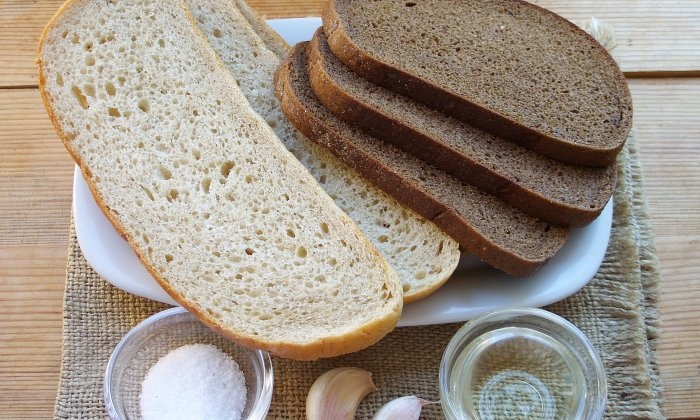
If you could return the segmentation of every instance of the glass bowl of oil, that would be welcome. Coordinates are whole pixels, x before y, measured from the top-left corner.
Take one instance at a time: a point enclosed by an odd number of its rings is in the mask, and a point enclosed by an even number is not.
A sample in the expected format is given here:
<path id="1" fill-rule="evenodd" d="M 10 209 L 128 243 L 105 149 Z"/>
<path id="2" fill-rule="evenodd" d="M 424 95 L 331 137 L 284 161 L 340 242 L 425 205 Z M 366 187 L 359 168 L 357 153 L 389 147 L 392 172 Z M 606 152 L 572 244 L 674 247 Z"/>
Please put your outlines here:
<path id="1" fill-rule="evenodd" d="M 559 316 L 541 309 L 529 308 L 510 308 L 483 314 L 463 326 L 450 341 L 444 353 L 439 374 L 441 403 L 447 420 L 558 419 L 592 420 L 602 418 L 607 400 L 607 385 L 602 361 L 586 336 L 572 324 Z"/>

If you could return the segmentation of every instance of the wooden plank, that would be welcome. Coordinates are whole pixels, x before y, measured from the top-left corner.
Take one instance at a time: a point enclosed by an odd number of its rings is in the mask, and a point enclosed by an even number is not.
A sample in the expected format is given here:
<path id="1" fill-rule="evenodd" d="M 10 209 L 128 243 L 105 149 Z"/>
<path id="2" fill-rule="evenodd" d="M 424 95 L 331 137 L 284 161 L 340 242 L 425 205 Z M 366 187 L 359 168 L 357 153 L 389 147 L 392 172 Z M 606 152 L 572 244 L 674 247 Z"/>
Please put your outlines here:
<path id="1" fill-rule="evenodd" d="M 16 244 L 67 245 L 67 228 L 70 216 L 73 161 L 65 150 L 47 116 L 37 90 L 14 89 L 0 91 L 0 163 L 0 179 L 6 180 L 0 188 L 0 245 Z"/>
<path id="2" fill-rule="evenodd" d="M 594 16 L 613 25 L 617 36 L 618 47 L 613 53 L 627 75 L 638 76 L 646 73 L 657 75 L 679 74 L 700 75 L 700 3 L 696 0 L 679 0 L 672 2 L 661 2 L 654 0 L 601 0 L 584 2 L 565 0 L 535 0 L 534 3 L 558 13 L 567 18 L 579 22 L 587 20 Z M 28 2 L 24 0 L 7 0 L 0 3 L 0 87 L 17 86 L 36 86 L 35 50 L 42 29 L 62 2 L 58 0 Z M 249 0 L 250 5 L 260 13 L 270 18 L 281 17 L 319 16 L 326 0 L 303 1 L 299 0 Z"/>
<path id="3" fill-rule="evenodd" d="M 63 2 L 58 0 L 48 1 L 37 1 L 10 0 L 0 2 L 0 63 L 0 87 L 17 86 L 37 86 L 37 68 L 34 63 L 36 47 L 43 28 L 50 18 Z"/>
<path id="4" fill-rule="evenodd" d="M 62 326 L 62 305 L 67 249 L 65 245 L 30 245 L 0 245 L 0 417 L 8 419 L 33 418 L 52 418 L 57 389 L 61 358 Z M 18 230 L 17 235 L 21 235 L 24 230 Z"/>
<path id="5" fill-rule="evenodd" d="M 577 23 L 586 21 L 593 17 L 610 24 L 614 29 L 617 46 L 612 54 L 616 59 L 627 76 L 640 77 L 671 75 L 700 75 L 700 3 L 696 0 L 681 0 L 670 2 L 664 2 L 653 0 L 601 0 L 591 1 L 549 0 L 533 0 L 532 2 Z"/>
<path id="6" fill-rule="evenodd" d="M 700 259 L 700 150 L 698 142 L 700 138 L 700 78 L 689 79 L 630 80 L 634 103 L 634 118 L 640 146 L 647 198 L 655 235 L 662 276 L 660 312 L 662 325 L 659 353 L 665 400 L 666 415 L 671 418 L 691 417 L 700 413 L 700 352 L 700 326 L 696 315 L 700 310 L 700 278 L 697 274 L 697 263 Z"/>
<path id="7" fill-rule="evenodd" d="M 48 118 L 36 89 L 0 90 L 0 344 L 0 417 L 9 419 L 30 418 L 52 418 L 61 358 L 62 320 L 62 300 L 64 285 L 70 215 L 73 163 L 59 140 Z"/>

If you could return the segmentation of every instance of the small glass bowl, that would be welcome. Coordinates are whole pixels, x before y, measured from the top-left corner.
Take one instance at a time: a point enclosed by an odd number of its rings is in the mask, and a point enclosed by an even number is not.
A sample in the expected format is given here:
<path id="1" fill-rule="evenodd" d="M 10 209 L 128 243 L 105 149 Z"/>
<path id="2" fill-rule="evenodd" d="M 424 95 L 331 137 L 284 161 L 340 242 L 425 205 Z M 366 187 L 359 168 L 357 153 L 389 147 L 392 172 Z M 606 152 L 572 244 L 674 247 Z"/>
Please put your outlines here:
<path id="1" fill-rule="evenodd" d="M 159 359 L 175 349 L 187 344 L 209 344 L 214 345 L 237 362 L 245 377 L 247 392 L 247 400 L 241 418 L 252 420 L 264 419 L 270 406 L 274 380 L 272 362 L 268 352 L 246 348 L 220 336 L 204 325 L 183 308 L 177 307 L 157 313 L 141 322 L 122 338 L 109 359 L 104 380 L 104 398 L 107 411 L 111 419 L 141 419 L 139 404 L 142 383 L 149 370 Z"/>
<path id="2" fill-rule="evenodd" d="M 601 360 L 586 336 L 571 323 L 560 317 L 544 310 L 531 308 L 512 308 L 487 313 L 475 318 L 458 330 L 447 346 L 440 365 L 439 380 L 441 402 L 446 419 L 455 419 L 561 419 L 592 420 L 602 418 L 606 406 L 607 396 L 606 378 Z"/>

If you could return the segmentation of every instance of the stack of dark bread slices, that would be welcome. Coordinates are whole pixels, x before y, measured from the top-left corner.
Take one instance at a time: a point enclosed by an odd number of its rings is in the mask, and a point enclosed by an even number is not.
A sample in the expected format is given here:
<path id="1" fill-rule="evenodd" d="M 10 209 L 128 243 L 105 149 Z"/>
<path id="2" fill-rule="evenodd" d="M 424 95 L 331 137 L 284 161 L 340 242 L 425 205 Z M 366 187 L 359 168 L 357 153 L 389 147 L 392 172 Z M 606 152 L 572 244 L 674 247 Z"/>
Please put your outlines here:
<path id="1" fill-rule="evenodd" d="M 516 0 L 484 1 L 365 1 L 329 0 L 323 14 L 323 23 L 310 42 L 298 44 L 276 72 L 275 89 L 287 118 L 308 138 L 323 145 L 382 190 L 437 225 L 461 244 L 462 249 L 504 272 L 519 276 L 532 274 L 562 247 L 572 227 L 585 226 L 597 217 L 611 197 L 616 183 L 615 158 L 624 144 L 632 123 L 632 101 L 624 76 L 606 50 L 589 35 L 565 19 L 540 7 Z"/>

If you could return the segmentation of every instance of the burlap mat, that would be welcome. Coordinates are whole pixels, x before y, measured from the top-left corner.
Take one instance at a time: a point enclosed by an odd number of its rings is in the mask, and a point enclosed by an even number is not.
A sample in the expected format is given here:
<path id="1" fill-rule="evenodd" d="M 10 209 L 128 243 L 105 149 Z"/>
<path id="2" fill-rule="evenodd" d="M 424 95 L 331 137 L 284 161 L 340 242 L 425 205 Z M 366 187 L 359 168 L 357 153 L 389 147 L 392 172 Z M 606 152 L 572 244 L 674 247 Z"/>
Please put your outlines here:
<path id="1" fill-rule="evenodd" d="M 609 385 L 607 418 L 662 418 L 660 392 L 655 354 L 658 320 L 656 301 L 659 276 L 643 193 L 637 148 L 632 136 L 619 158 L 620 176 L 615 196 L 614 221 L 610 244 L 604 263 L 591 283 L 575 295 L 547 308 L 573 322 L 590 338 L 603 358 Z M 120 291 L 102 280 L 87 264 L 76 242 L 75 233 L 71 232 L 65 294 L 63 358 L 55 414 L 55 418 L 106 418 L 102 395 L 103 374 L 111 351 L 126 332 L 149 315 L 166 308 L 161 304 Z M 371 371 L 378 390 L 367 397 L 359 408 L 357 418 L 369 419 L 379 406 L 398 396 L 416 395 L 429 400 L 438 400 L 438 369 L 443 349 L 461 323 L 420 327 L 400 328 L 369 349 L 343 357 L 313 362 L 274 359 L 275 379 L 274 397 L 268 418 L 299 419 L 304 417 L 305 396 L 313 380 L 323 372 L 335 366 L 357 366 Z M 441 407 L 437 404 L 424 408 L 422 419 L 443 419 Z"/>

